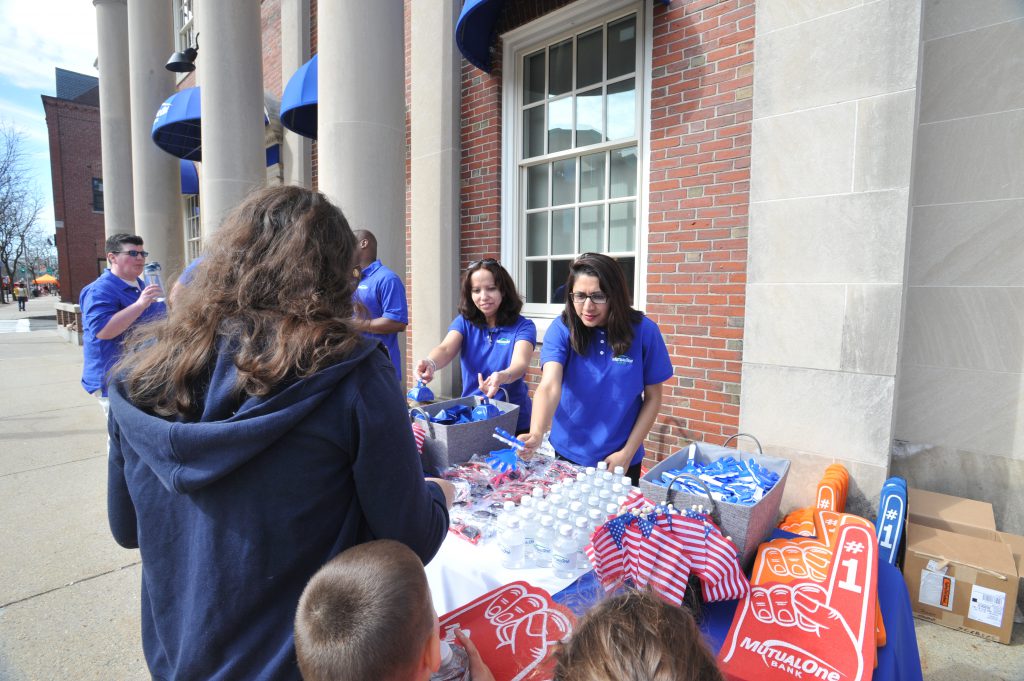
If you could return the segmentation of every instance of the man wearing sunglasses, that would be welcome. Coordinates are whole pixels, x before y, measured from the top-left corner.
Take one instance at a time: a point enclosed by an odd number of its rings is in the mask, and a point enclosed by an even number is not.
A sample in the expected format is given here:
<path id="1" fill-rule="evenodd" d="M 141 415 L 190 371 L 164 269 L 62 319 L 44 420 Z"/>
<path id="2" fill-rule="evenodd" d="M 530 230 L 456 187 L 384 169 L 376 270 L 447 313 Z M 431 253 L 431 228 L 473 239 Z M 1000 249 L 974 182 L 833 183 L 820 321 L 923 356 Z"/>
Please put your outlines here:
<path id="1" fill-rule="evenodd" d="M 84 363 L 81 383 L 87 392 L 97 395 L 106 416 L 108 411 L 107 388 L 107 374 L 119 358 L 125 333 L 134 324 L 166 313 L 165 304 L 156 300 L 163 295 L 161 288 L 155 285 L 146 286 L 140 278 L 148 255 L 143 248 L 143 238 L 128 234 L 114 234 L 106 240 L 106 259 L 109 267 L 98 278 L 83 289 L 80 295 L 80 305 L 82 314 Z"/>

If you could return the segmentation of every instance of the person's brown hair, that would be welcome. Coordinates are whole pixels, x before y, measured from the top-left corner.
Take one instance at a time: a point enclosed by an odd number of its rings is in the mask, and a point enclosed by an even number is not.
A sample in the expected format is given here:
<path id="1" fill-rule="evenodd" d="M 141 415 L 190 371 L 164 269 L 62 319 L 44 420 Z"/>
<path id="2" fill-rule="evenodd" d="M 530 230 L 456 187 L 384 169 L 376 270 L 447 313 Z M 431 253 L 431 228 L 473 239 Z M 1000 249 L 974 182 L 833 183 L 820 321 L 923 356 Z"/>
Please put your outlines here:
<path id="1" fill-rule="evenodd" d="M 370 679 L 383 681 L 407 679 L 418 661 L 433 630 L 435 618 L 429 588 L 423 566 L 414 551 L 394 540 L 377 540 L 350 548 L 327 563 L 308 582 L 299 601 L 295 622 L 295 644 L 299 667 L 305 681 L 363 681 Z"/>
<path id="2" fill-rule="evenodd" d="M 127 399 L 160 415 L 193 416 L 200 412 L 209 372 L 218 352 L 229 346 L 235 353 L 237 395 L 268 395 L 284 382 L 311 375 L 355 351 L 360 337 L 351 325 L 355 239 L 344 215 L 320 193 L 293 186 L 281 186 L 256 191 L 226 217 L 187 284 L 179 289 L 166 317 L 138 327 L 127 340 L 125 354 L 112 373 L 122 379 Z"/>
<path id="3" fill-rule="evenodd" d="M 634 336 L 633 326 L 643 315 L 631 307 L 628 285 L 621 267 L 612 257 L 597 253 L 584 253 L 577 257 L 570 265 L 566 286 L 566 300 L 562 318 L 569 330 L 572 349 L 581 355 L 585 355 L 594 331 L 583 323 L 572 300 L 576 279 L 583 274 L 598 278 L 601 291 L 608 296 L 608 314 L 606 326 L 609 341 L 616 355 L 625 354 L 631 346 Z"/>
<path id="4" fill-rule="evenodd" d="M 486 319 L 483 313 L 477 308 L 472 299 L 472 274 L 482 269 L 489 271 L 492 275 L 496 286 L 502 297 L 502 301 L 499 306 L 496 315 L 496 326 L 511 326 L 515 324 L 523 307 L 523 302 L 510 275 L 493 257 L 472 262 L 463 274 L 460 289 L 461 293 L 458 308 L 459 313 L 472 323 L 481 328 L 486 327 Z"/>
<path id="5" fill-rule="evenodd" d="M 631 590 L 605 600 L 590 610 L 579 622 L 568 640 L 556 648 L 554 681 L 723 681 L 723 677 L 690 612 L 666 602 L 649 590 Z"/>

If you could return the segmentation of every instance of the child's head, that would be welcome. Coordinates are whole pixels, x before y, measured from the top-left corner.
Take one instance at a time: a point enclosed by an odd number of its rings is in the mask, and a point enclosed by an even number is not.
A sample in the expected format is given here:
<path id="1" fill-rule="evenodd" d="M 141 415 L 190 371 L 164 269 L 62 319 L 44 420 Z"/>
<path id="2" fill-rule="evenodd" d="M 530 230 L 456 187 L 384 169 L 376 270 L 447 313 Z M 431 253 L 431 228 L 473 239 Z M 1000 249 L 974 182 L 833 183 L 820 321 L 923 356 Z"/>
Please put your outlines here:
<path id="1" fill-rule="evenodd" d="M 425 573 L 419 558 L 411 549 L 396 541 L 378 540 L 352 547 L 328 562 L 309 581 L 299 601 L 295 625 L 295 645 L 300 669 L 305 681 L 360 681 L 373 678 L 385 681 L 427 678 L 439 662 L 437 622 Z"/>
<path id="2" fill-rule="evenodd" d="M 580 620 L 568 641 L 561 646 L 556 655 L 555 681 L 722 681 L 723 677 L 689 610 L 668 604 L 651 591 L 630 591 L 608 599 L 593 608 Z"/>

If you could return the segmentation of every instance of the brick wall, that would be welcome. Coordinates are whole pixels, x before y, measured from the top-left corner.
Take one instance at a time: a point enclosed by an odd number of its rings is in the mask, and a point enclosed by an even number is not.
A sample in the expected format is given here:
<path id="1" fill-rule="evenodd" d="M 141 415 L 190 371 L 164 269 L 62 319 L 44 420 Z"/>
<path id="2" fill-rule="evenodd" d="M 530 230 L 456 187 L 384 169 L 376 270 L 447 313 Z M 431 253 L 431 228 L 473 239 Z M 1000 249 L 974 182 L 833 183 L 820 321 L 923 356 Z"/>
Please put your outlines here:
<path id="1" fill-rule="evenodd" d="M 646 444 L 649 460 L 657 460 L 677 449 L 683 439 L 703 439 L 719 443 L 736 431 L 738 421 L 747 241 L 754 21 L 754 0 L 678 0 L 668 7 L 655 2 L 653 27 L 648 234 L 647 300 L 641 306 L 663 330 L 676 373 L 666 384 L 662 410 Z M 499 54 L 489 75 L 463 61 L 462 76 L 461 265 L 500 251 L 501 79 Z M 499 32 L 520 25 L 567 3 L 553 0 L 515 3 L 499 22 Z M 535 385 L 539 378 L 536 352 L 528 380 Z"/>
<path id="2" fill-rule="evenodd" d="M 263 0 L 261 6 L 262 61 L 264 89 L 280 100 L 283 90 L 281 67 L 281 25 L 280 0 Z"/>
<path id="3" fill-rule="evenodd" d="M 48 128 L 52 185 L 55 221 L 63 221 L 64 227 L 56 230 L 56 240 L 62 301 L 77 302 L 81 289 L 96 278 L 100 272 L 98 261 L 104 259 L 104 213 L 93 211 L 92 177 L 102 178 L 99 109 L 43 95 L 42 99 Z"/>

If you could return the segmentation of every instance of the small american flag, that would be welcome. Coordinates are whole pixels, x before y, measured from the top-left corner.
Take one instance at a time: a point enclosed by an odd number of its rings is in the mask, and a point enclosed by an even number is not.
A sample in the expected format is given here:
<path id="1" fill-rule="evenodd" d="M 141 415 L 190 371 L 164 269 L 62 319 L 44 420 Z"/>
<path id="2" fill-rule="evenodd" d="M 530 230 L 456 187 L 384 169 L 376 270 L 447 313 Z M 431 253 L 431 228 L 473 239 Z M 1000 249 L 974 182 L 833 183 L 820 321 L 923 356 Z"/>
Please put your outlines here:
<path id="1" fill-rule="evenodd" d="M 628 580 L 638 588 L 649 585 L 670 603 L 682 604 L 691 571 L 701 579 L 706 601 L 736 599 L 749 593 L 749 585 L 739 564 L 737 549 L 704 513 L 690 512 L 682 515 L 663 506 L 654 508 L 640 494 L 632 495 L 622 506 L 622 514 L 613 518 L 598 528 L 585 550 L 603 587 L 609 592 Z"/>
<path id="2" fill-rule="evenodd" d="M 426 434 L 423 428 L 418 424 L 414 423 L 411 425 L 418 454 L 423 455 L 423 447 Z"/>

